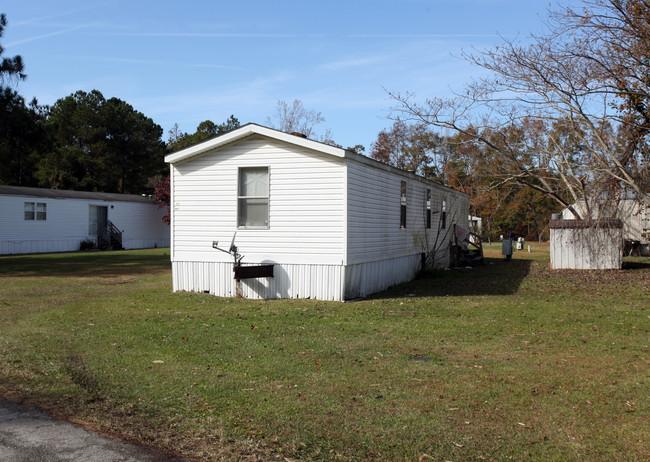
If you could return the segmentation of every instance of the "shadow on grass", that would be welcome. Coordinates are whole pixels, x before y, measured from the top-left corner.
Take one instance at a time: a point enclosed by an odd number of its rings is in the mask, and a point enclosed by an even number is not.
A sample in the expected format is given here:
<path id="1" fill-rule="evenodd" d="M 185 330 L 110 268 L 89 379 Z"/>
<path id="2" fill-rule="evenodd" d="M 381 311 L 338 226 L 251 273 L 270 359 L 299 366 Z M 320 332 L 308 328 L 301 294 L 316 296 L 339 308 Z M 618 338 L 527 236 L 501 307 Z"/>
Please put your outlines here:
<path id="1" fill-rule="evenodd" d="M 483 265 L 469 269 L 465 268 L 446 270 L 436 270 L 425 273 L 413 281 L 408 283 L 398 285 L 380 293 L 371 295 L 367 299 L 379 299 L 409 297 L 463 296 L 478 295 L 508 295 L 516 292 L 524 279 L 529 273 L 533 260 L 521 259 L 506 260 L 501 258 L 486 258 Z"/>
<path id="2" fill-rule="evenodd" d="M 0 276 L 22 277 L 45 276 L 72 276 L 81 277 L 86 276 L 119 274 L 121 275 L 150 273 L 168 271 L 171 267 L 169 249 L 161 249 L 156 251 L 144 251 L 140 250 L 124 251 L 83 252 L 48 254 L 38 254 L 0 257 Z"/>
<path id="3" fill-rule="evenodd" d="M 627 259 L 623 261 L 622 269 L 627 270 L 646 270 L 650 269 L 650 258 L 646 257 L 635 257 L 633 258 Z"/>

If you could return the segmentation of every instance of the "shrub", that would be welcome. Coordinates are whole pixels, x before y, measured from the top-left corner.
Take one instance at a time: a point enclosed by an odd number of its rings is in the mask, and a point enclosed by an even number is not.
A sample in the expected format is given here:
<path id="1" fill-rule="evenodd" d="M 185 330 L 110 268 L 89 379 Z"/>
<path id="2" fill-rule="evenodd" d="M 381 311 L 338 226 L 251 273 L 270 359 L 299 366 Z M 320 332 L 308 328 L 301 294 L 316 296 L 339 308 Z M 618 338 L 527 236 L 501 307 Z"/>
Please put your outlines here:
<path id="1" fill-rule="evenodd" d="M 87 250 L 91 250 L 96 248 L 96 244 L 94 240 L 90 239 L 86 239 L 81 241 L 80 246 L 80 250 L 82 251 Z"/>

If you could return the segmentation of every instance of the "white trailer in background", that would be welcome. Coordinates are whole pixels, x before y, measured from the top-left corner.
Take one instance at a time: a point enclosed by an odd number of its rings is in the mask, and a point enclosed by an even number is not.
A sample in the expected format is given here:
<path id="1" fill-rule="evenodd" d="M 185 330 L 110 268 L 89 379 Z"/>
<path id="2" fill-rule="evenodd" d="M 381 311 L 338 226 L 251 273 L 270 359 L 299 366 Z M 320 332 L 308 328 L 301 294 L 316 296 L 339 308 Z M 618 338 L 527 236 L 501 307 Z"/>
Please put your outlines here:
<path id="1" fill-rule="evenodd" d="M 645 255 L 650 255 L 650 206 L 639 200 L 633 191 L 625 191 L 622 198 L 616 202 L 602 201 L 596 201 L 591 204 L 591 218 L 596 219 L 620 219 L 623 225 L 622 236 L 624 244 L 625 254 L 634 253 Z M 579 201 L 571 205 L 583 218 L 586 214 L 584 201 Z M 562 212 L 562 219 L 569 220 L 576 218 L 570 208 L 565 208 Z"/>
<path id="2" fill-rule="evenodd" d="M 145 196 L 79 191 L 71 191 L 0 185 L 0 208 L 2 215 L 0 222 L 0 254 L 18 254 L 71 251 L 79 250 L 82 241 L 94 241 L 97 245 L 107 238 L 117 247 L 127 249 L 141 248 L 168 247 L 170 240 L 169 225 L 163 222 L 162 218 L 166 211 L 158 208 L 150 196 Z M 115 233 L 119 233 L 121 240 L 118 244 L 115 240 L 111 241 L 110 224 Z"/>

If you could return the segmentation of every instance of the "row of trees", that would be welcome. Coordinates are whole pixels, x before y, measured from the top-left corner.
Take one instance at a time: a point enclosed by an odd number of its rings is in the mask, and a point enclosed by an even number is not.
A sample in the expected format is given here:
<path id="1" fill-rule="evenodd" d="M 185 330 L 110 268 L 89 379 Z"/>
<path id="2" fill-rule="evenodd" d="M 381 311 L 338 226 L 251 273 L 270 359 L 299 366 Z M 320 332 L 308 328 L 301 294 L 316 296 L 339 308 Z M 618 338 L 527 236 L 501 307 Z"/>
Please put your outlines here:
<path id="1" fill-rule="evenodd" d="M 23 98 L 10 88 L 4 87 L 0 93 L 0 183 L 14 185 L 46 187 L 56 189 L 65 189 L 128 193 L 145 193 L 148 179 L 165 171 L 163 158 L 166 147 L 161 138 L 162 128 L 119 98 L 106 98 L 98 91 L 85 92 L 80 91 L 59 100 L 51 107 L 39 106 L 35 100 L 29 105 L 25 105 Z"/>
<path id="2" fill-rule="evenodd" d="M 548 33 L 531 37 L 526 43 L 506 40 L 494 50 L 466 53 L 463 58 L 488 72 L 488 76 L 471 83 L 463 93 L 451 98 L 431 98 L 419 102 L 413 95 L 393 93 L 395 124 L 378 135 L 370 153 L 372 157 L 470 193 L 472 213 L 482 217 L 487 232 L 497 234 L 510 227 L 530 237 L 542 237 L 549 213 L 583 200 L 583 207 L 573 213 L 580 218 L 595 218 L 602 202 L 616 202 L 623 191 L 650 205 L 650 88 L 650 3 L 646 0 L 583 0 L 581 9 L 566 8 L 550 13 Z M 239 127 L 239 121 L 233 116 L 220 125 L 208 120 L 199 124 L 195 133 L 181 133 L 176 125 L 165 145 L 160 127 L 118 98 L 105 99 L 99 92 L 78 92 L 56 102 L 52 108 L 40 107 L 35 100 L 28 104 L 6 83 L 26 78 L 21 58 L 3 58 L 0 69 L 0 183 L 125 192 L 141 192 L 151 177 L 165 173 L 164 150 L 177 150 Z M 280 101 L 268 125 L 289 132 L 301 132 L 311 138 L 334 145 L 329 131 L 319 137 L 313 128 L 325 120 L 319 112 L 306 110 L 298 99 L 291 104 Z M 0 37 L 7 22 L 3 14 L 0 24 Z M 363 152 L 363 145 L 347 149 Z"/>

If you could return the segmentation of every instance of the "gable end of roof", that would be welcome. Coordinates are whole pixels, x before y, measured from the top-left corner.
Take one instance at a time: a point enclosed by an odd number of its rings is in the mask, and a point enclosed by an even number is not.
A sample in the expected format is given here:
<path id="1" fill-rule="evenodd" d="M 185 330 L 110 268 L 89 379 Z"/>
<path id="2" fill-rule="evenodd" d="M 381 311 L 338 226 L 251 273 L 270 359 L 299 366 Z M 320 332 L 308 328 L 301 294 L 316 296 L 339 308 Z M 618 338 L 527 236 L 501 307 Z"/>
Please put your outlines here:
<path id="1" fill-rule="evenodd" d="M 346 150 L 302 137 L 297 135 L 283 132 L 256 124 L 252 123 L 248 124 L 224 134 L 182 150 L 172 153 L 165 157 L 165 162 L 172 164 L 184 161 L 209 151 L 240 140 L 254 134 L 256 134 L 281 141 L 291 144 L 337 157 L 345 157 Z"/>

